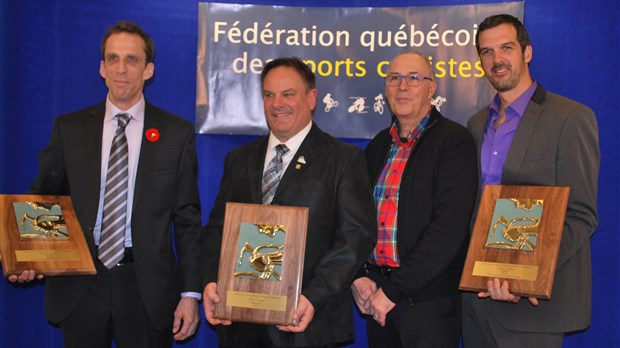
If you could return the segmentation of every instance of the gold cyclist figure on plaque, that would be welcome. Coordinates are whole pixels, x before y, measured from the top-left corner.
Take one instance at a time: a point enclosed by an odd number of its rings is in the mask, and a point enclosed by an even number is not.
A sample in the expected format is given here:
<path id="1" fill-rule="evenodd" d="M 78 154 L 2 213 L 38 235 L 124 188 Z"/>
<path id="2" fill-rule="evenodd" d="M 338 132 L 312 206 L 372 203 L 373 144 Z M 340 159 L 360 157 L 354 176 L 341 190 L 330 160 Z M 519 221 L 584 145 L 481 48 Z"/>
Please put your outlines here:
<path id="1" fill-rule="evenodd" d="M 282 265 L 284 250 L 284 244 L 279 244 L 269 243 L 261 244 L 255 247 L 251 245 L 250 241 L 246 241 L 240 250 L 239 254 L 238 265 L 242 265 L 243 257 L 246 252 L 250 253 L 246 260 L 252 268 L 259 272 L 245 271 L 235 272 L 233 276 L 249 276 L 261 279 L 268 279 L 272 276 L 278 280 L 281 280 L 281 276 L 275 267 Z M 285 233 L 287 228 L 283 225 L 253 224 L 258 228 L 259 234 L 263 234 L 271 237 L 275 236 L 278 231 Z"/>
<path id="2" fill-rule="evenodd" d="M 56 238 L 60 236 L 68 236 L 68 234 L 60 229 L 66 229 L 65 220 L 63 216 L 56 215 L 44 214 L 38 216 L 32 217 L 27 214 L 24 214 L 21 221 L 22 228 L 25 228 L 25 222 L 30 221 L 33 229 L 44 234 L 47 238 Z"/>
<path id="3" fill-rule="evenodd" d="M 68 235 L 64 216 L 62 214 L 60 203 L 50 202 L 38 202 L 28 201 L 21 203 L 16 203 L 22 208 L 16 211 L 16 217 L 21 220 L 20 238 L 31 239 L 35 238 L 44 239 L 66 239 Z"/>
<path id="4" fill-rule="evenodd" d="M 540 223 L 540 216 L 536 217 L 530 216 L 518 216 L 507 219 L 504 215 L 500 215 L 495 222 L 490 232 L 490 237 L 494 237 L 496 230 L 500 228 L 501 233 L 505 240 L 503 241 L 487 241 L 486 246 L 491 247 L 518 250 L 523 250 L 534 251 L 536 244 L 535 240 L 538 236 L 538 232 Z M 543 200 L 535 199 L 519 199 L 511 198 L 510 200 L 514 204 L 514 208 L 518 210 L 530 211 L 536 206 L 543 207 Z"/>

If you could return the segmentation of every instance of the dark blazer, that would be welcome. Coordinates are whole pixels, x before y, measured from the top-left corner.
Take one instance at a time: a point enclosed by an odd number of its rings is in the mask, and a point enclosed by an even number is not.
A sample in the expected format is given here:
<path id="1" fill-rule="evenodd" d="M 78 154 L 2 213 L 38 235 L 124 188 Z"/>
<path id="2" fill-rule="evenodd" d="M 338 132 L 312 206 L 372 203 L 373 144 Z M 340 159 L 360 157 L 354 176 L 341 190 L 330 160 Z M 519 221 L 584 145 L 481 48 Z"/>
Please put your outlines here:
<path id="1" fill-rule="evenodd" d="M 147 102 L 145 108 L 144 132 L 152 127 L 159 131 L 161 137 L 154 143 L 143 137 L 136 178 L 131 222 L 134 263 L 137 279 L 146 310 L 155 327 L 161 329 L 172 325 L 174 311 L 179 301 L 181 291 L 201 292 L 200 250 L 199 246 L 201 233 L 200 207 L 197 185 L 197 163 L 194 139 L 194 129 L 191 123 L 156 107 Z M 94 259 L 97 254 L 92 231 L 96 221 L 100 189 L 102 131 L 105 108 L 105 103 L 56 118 L 49 145 L 39 155 L 39 173 L 29 192 L 37 194 L 61 195 L 70 194 L 79 221 Z M 94 276 L 67 276 L 63 277 L 49 277 L 46 281 L 46 311 L 48 320 L 57 324 L 68 316 L 85 294 Z M 174 247 L 172 241 L 172 227 L 174 223 Z"/>
<path id="2" fill-rule="evenodd" d="M 316 311 L 313 320 L 304 333 L 284 333 L 271 326 L 265 326 L 273 342 L 280 346 L 319 346 L 353 339 L 352 297 L 349 286 L 354 275 L 374 246 L 376 235 L 376 216 L 366 170 L 366 164 L 362 150 L 342 142 L 321 131 L 317 126 L 313 125 L 282 177 L 273 200 L 273 205 L 301 206 L 310 208 L 303 276 L 302 293 L 313 305 Z M 205 283 L 216 282 L 225 206 L 225 202 L 261 203 L 261 183 L 268 138 L 264 137 L 229 152 L 226 157 L 223 175 L 218 195 L 206 228 L 206 274 Z M 230 327 L 217 326 L 220 344 L 229 345 L 235 337 L 238 327 L 234 324 Z M 295 168 L 296 161 L 302 155 L 306 163 L 299 169 Z"/>
<path id="3" fill-rule="evenodd" d="M 537 332 L 566 332 L 584 329 L 590 325 L 591 311 L 591 269 L 590 238 L 597 226 L 597 195 L 600 154 L 596 118 L 591 109 L 579 103 L 549 92 L 539 85 L 526 108 L 507 156 L 502 172 L 502 184 L 519 185 L 570 186 L 570 194 L 554 281 L 551 300 L 541 301 L 538 307 L 533 307 L 525 299 L 516 304 L 493 301 L 491 305 L 501 325 L 511 330 Z M 469 121 L 468 126 L 474 137 L 479 152 L 488 117 L 488 106 L 474 115 Z"/>
<path id="4" fill-rule="evenodd" d="M 392 302 L 397 303 L 402 297 L 409 297 L 416 302 L 443 297 L 458 295 L 458 284 L 460 279 L 469 238 L 469 225 L 478 187 L 475 144 L 466 128 L 444 117 L 433 107 L 426 129 L 420 137 L 408 159 L 400 184 L 397 229 L 397 246 L 401 264 L 382 285 L 383 291 Z M 380 132 L 369 144 L 366 149 L 366 154 L 371 182 L 375 184 L 386 162 L 392 142 L 392 138 L 388 128 Z"/>

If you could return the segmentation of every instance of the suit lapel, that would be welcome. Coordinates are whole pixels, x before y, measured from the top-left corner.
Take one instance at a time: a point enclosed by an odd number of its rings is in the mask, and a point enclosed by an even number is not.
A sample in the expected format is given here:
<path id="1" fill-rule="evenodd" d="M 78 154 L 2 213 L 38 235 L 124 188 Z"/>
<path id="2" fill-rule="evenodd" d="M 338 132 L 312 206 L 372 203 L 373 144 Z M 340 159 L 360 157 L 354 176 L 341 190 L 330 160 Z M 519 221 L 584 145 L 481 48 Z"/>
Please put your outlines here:
<path id="1" fill-rule="evenodd" d="M 88 111 L 88 115 L 82 118 L 83 122 L 81 135 L 83 147 L 79 150 L 83 152 L 83 156 L 89 160 L 84 163 L 92 163 L 92 165 L 88 165 L 82 168 L 83 177 L 86 183 L 83 187 L 85 191 L 84 197 L 95 197 L 98 199 L 82 199 L 88 206 L 85 210 L 87 214 L 88 223 L 94 226 L 98 209 L 101 181 L 101 175 L 102 165 L 101 161 L 103 125 L 105 113 L 105 102 L 94 107 Z M 90 245 L 94 245 L 93 233 L 83 232 Z"/>
<path id="2" fill-rule="evenodd" d="M 313 124 L 312 128 L 304 140 L 285 171 L 277 188 L 274 197 L 274 201 L 282 191 L 291 183 L 300 178 L 304 171 L 319 157 L 322 152 L 320 137 L 322 136 L 321 132 L 315 124 Z"/>
<path id="3" fill-rule="evenodd" d="M 478 151 L 480 156 L 480 150 L 482 143 L 487 124 L 488 120 L 488 106 L 485 109 L 475 116 L 472 120 L 474 123 L 471 128 L 473 137 L 477 147 Z"/>
<path id="4" fill-rule="evenodd" d="M 145 136 L 142 136 L 141 145 L 134 191 L 133 208 L 135 210 L 144 187 L 144 183 L 147 182 L 149 173 L 150 173 L 154 157 L 157 152 L 160 145 L 161 141 L 148 141 Z M 147 130 L 153 128 L 158 130 L 162 137 L 166 136 L 165 129 L 165 123 L 162 121 L 160 112 L 152 105 L 146 101 L 145 109 L 143 134 Z"/>
<path id="5" fill-rule="evenodd" d="M 98 197 L 99 195 L 101 176 L 101 162 L 103 125 L 105 113 L 105 104 L 100 104 L 90 110 L 88 116 L 83 118 L 83 141 L 84 147 L 83 149 L 85 158 L 91 159 L 87 161 L 94 164 L 84 168 L 84 177 L 90 181 L 88 188 L 93 191 L 88 193 Z"/>
<path id="6" fill-rule="evenodd" d="M 527 106 L 520 122 L 514 137 L 503 168 L 502 178 L 506 178 L 505 173 L 517 173 L 525 157 L 526 150 L 539 119 L 541 116 L 544 109 L 541 102 L 544 100 L 545 90 L 539 85 Z"/>

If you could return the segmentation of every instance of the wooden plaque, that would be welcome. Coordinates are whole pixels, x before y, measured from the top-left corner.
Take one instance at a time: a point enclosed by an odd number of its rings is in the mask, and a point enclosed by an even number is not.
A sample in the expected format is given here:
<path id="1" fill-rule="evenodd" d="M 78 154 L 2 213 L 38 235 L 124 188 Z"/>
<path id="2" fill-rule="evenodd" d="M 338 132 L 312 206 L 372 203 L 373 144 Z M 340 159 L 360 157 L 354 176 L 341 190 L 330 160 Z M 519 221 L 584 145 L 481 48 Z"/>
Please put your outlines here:
<path id="1" fill-rule="evenodd" d="M 487 291 L 487 281 L 496 278 L 509 280 L 511 294 L 523 296 L 550 299 L 570 189 L 565 187 L 486 185 L 482 194 L 464 268 L 461 279 L 459 289 L 469 291 Z"/>
<path id="2" fill-rule="evenodd" d="M 33 270 L 38 274 L 42 274 L 46 276 L 67 275 L 92 275 L 96 273 L 92 258 L 69 196 L 15 195 L 0 195 L 0 251 L 4 276 L 18 275 L 25 270 Z"/>
<path id="3" fill-rule="evenodd" d="M 218 293 L 222 299 L 215 309 L 215 317 L 236 322 L 246 322 L 277 325 L 286 325 L 295 324 L 292 318 L 293 313 L 297 306 L 301 289 L 309 208 L 236 203 L 227 203 L 226 209 L 218 274 Z"/>

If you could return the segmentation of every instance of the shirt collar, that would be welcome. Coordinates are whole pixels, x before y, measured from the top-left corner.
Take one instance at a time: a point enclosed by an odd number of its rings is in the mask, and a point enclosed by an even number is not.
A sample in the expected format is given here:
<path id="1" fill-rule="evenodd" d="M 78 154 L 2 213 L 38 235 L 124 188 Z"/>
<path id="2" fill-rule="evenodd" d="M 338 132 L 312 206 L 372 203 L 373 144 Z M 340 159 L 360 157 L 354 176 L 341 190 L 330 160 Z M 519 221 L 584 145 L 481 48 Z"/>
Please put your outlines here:
<path id="1" fill-rule="evenodd" d="M 289 152 L 291 155 L 295 154 L 301 145 L 301 144 L 307 135 L 310 131 L 313 123 L 311 120 L 306 127 L 305 127 L 292 137 L 288 139 L 285 143 L 283 143 L 279 140 L 277 138 L 271 131 L 270 133 L 268 143 L 268 153 L 273 150 L 276 146 L 280 144 L 285 144 L 289 150 Z"/>
<path id="2" fill-rule="evenodd" d="M 119 113 L 125 113 L 131 116 L 133 122 L 144 123 L 145 101 L 144 96 L 135 104 L 125 111 L 120 109 L 112 103 L 108 96 L 106 99 L 105 114 L 104 123 L 111 121 Z"/>
<path id="3" fill-rule="evenodd" d="M 522 117 L 528 104 L 532 97 L 537 87 L 537 83 L 535 80 L 530 87 L 508 106 L 505 109 L 506 117 L 516 116 L 520 118 Z M 492 121 L 495 119 L 502 117 L 499 113 L 501 104 L 501 100 L 498 93 L 496 94 L 490 107 L 489 114 Z M 507 111 L 511 108 L 512 112 Z"/>
<path id="4" fill-rule="evenodd" d="M 415 141 L 419 136 L 425 129 L 427 125 L 430 118 L 430 111 L 421 121 L 410 130 L 406 138 L 407 142 Z M 403 142 L 400 136 L 401 125 L 396 117 L 394 117 L 394 120 L 391 126 L 390 130 L 390 134 L 392 137 L 394 143 L 399 143 Z"/>

